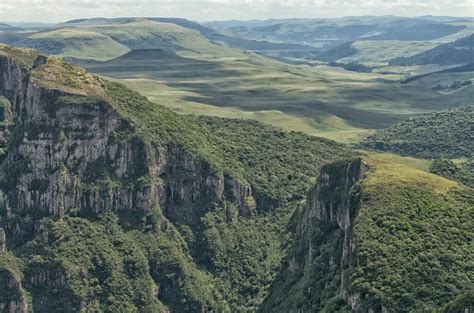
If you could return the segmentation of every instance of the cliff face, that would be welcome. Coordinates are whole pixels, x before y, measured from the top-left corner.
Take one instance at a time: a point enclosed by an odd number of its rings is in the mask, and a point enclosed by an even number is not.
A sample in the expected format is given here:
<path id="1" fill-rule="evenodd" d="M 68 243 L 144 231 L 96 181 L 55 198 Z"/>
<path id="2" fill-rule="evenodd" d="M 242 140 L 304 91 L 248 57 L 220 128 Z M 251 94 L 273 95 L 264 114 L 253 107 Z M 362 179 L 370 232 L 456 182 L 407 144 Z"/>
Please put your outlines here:
<path id="1" fill-rule="evenodd" d="M 390 155 L 368 155 L 367 159 L 371 168 L 361 159 L 338 162 L 323 166 L 316 184 L 308 193 L 306 205 L 295 213 L 295 239 L 283 269 L 275 281 L 261 309 L 262 312 L 362 312 L 366 313 L 383 312 L 419 312 L 438 311 L 459 312 L 469 310 L 472 281 L 465 273 L 470 273 L 470 264 L 464 260 L 471 260 L 474 252 L 471 247 L 474 203 L 471 189 L 427 172 L 411 159 L 397 159 Z"/>
<path id="2" fill-rule="evenodd" d="M 314 238 L 314 228 L 310 225 L 319 224 L 324 225 L 324 228 L 335 229 L 336 232 L 343 234 L 343 239 L 339 248 L 334 251 L 338 257 L 340 266 L 340 285 L 339 294 L 341 298 L 352 301 L 348 295 L 347 287 L 350 283 L 350 278 L 344 270 L 350 266 L 352 259 L 352 253 L 356 247 L 352 233 L 353 223 L 356 216 L 360 198 L 358 183 L 369 169 L 366 163 L 361 159 L 357 159 L 351 162 L 342 162 L 323 167 L 315 187 L 309 191 L 306 204 L 306 209 L 301 222 L 298 226 L 297 231 L 298 235 L 309 239 L 307 243 L 308 255 L 310 263 L 321 251 L 314 251 L 314 246 L 317 249 L 321 242 L 313 242 L 311 238 Z M 328 264 L 335 261 L 330 259 L 326 260 Z"/>
<path id="3" fill-rule="evenodd" d="M 150 145 L 134 134 L 134 128 L 109 105 L 99 98 L 92 102 L 73 90 L 43 87 L 32 80 L 32 72 L 49 62 L 45 56 L 38 56 L 29 70 L 11 58 L 0 55 L 0 96 L 8 100 L 12 114 L 9 118 L 12 122 L 3 126 L 3 132 L 8 132 L 9 147 L 3 163 L 4 174 L 0 192 L 0 223 L 4 225 L 5 230 L 25 238 L 41 231 L 47 218 L 53 216 L 64 216 L 72 213 L 83 212 L 95 214 L 108 211 L 147 211 L 159 205 L 170 219 L 189 224 L 189 217 L 198 214 L 197 209 L 206 210 L 211 203 L 227 198 L 236 203 L 243 215 L 249 215 L 254 208 L 247 206 L 252 195 L 250 187 L 246 184 L 210 170 L 211 166 L 207 161 L 197 157 L 179 145 L 172 142 L 159 146 Z M 67 101 L 70 97 L 75 97 L 73 105 Z"/>
<path id="4" fill-rule="evenodd" d="M 308 193 L 306 205 L 297 215 L 295 242 L 288 258 L 286 265 L 263 306 L 261 311 L 286 311 L 293 312 L 320 311 L 335 312 L 344 307 L 357 311 L 359 305 L 357 296 L 350 293 L 350 273 L 349 269 L 354 260 L 354 252 L 356 245 L 353 233 L 353 224 L 359 206 L 360 196 L 360 188 L 358 184 L 369 168 L 361 158 L 356 160 L 343 161 L 327 165 L 322 168 L 316 184 Z M 286 301 L 279 300 L 283 295 L 287 295 Z"/>
<path id="5" fill-rule="evenodd" d="M 0 290 L 2 290 L 2 295 L 0 295 L 0 312 L 17 313 L 24 313 L 28 312 L 28 307 L 25 294 L 20 279 L 16 277 L 10 272 L 4 269 L 0 269 Z"/>
<path id="6" fill-rule="evenodd" d="M 22 286 L 20 274 L 18 270 L 18 266 L 19 260 L 6 252 L 6 236 L 4 231 L 0 226 L 0 291 L 1 289 L 0 298 L 0 312 L 17 313 L 24 313 L 28 312 L 28 305 L 25 292 Z"/>
<path id="7" fill-rule="evenodd" d="M 201 287 L 210 285 L 205 276 L 201 276 L 174 224 L 196 227 L 202 217 L 214 207 L 229 204 L 238 209 L 232 218 L 253 216 L 256 208 L 250 185 L 243 180 L 218 170 L 213 162 L 171 138 L 158 143 L 147 139 L 129 118 L 123 116 L 111 102 L 106 83 L 81 69 L 31 52 L 24 55 L 13 49 L 13 56 L 0 54 L 0 236 L 0 290 L 10 290 L 0 297 L 0 312 L 28 312 L 24 288 L 31 292 L 33 305 L 38 312 L 69 306 L 69 311 L 106 306 L 106 299 L 121 287 L 129 289 L 127 296 L 115 298 L 137 308 L 149 308 L 153 311 L 163 311 L 160 301 L 173 303 L 168 310 L 194 309 L 214 304 L 214 294 Z M 25 268 L 11 271 L 3 257 L 16 258 L 7 251 L 18 249 L 28 242 L 31 249 L 23 257 L 27 260 Z M 117 221 L 111 224 L 118 229 L 113 233 L 104 233 L 102 244 L 96 242 L 104 231 L 108 212 L 124 217 L 119 228 Z M 120 227 L 138 227 L 150 243 L 150 248 L 142 248 L 147 244 L 139 240 L 140 247 Z M 75 246 L 84 249 L 76 256 L 62 253 L 61 241 L 67 232 L 67 239 L 76 238 Z M 171 282 L 156 269 L 168 267 L 172 269 L 176 279 Z M 161 249 L 173 248 L 173 253 L 161 258 Z M 127 277 L 110 286 L 110 281 L 121 275 Z M 187 291 L 201 288 L 207 292 L 200 294 Z M 127 263 L 136 264 L 134 269 L 128 269 Z M 140 288 L 129 288 L 130 284 L 138 284 Z M 95 240 L 88 237 L 95 230 Z M 103 271 L 104 262 L 110 271 Z M 103 291 L 96 291 L 98 282 Z M 13 263 L 21 262 L 14 258 Z"/>

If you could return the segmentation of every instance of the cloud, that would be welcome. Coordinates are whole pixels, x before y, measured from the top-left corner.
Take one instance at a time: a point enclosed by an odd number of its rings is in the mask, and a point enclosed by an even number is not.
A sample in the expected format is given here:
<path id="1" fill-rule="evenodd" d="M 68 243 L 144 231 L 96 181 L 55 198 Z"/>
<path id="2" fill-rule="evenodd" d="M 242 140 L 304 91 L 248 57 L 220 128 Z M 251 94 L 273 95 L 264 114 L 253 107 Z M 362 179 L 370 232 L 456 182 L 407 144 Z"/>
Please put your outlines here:
<path id="1" fill-rule="evenodd" d="M 249 19 L 281 18 L 296 17 L 334 17 L 348 15 L 386 15 L 386 14 L 407 16 L 426 15 L 430 14 L 437 15 L 470 16 L 474 14 L 474 0 L 462 0 L 458 1 L 448 0 L 305 0 L 155 0 L 42 0 L 0 0 L 0 21 L 37 21 L 54 22 L 83 17 L 155 16 L 170 17 L 181 17 L 198 20 Z"/>

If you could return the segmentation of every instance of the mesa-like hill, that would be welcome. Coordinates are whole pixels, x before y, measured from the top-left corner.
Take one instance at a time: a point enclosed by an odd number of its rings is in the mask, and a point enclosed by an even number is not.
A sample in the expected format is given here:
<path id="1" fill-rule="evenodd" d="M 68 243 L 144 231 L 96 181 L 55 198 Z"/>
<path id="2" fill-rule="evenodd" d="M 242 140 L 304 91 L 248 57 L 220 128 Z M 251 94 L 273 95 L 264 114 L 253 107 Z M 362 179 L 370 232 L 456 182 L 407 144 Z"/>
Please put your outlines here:
<path id="1" fill-rule="evenodd" d="M 323 312 L 423 312 L 427 311 L 448 312 L 460 312 L 472 309 L 472 278 L 469 261 L 474 255 L 474 251 L 471 245 L 473 238 L 471 230 L 473 226 L 474 200 L 472 190 L 440 177 L 419 169 L 417 163 L 387 155 L 369 155 L 364 159 L 340 162 L 323 167 L 316 185 L 309 191 L 305 206 L 295 213 L 296 234 L 293 245 L 281 270 L 259 312 L 296 312 L 300 311 Z"/>
<path id="2" fill-rule="evenodd" d="M 431 310 L 443 307 L 465 309 L 472 280 L 468 260 L 472 259 L 472 194 L 463 186 L 425 171 L 429 162 L 385 155 L 369 154 L 360 159 L 360 154 L 332 141 L 242 120 L 178 115 L 120 84 L 106 80 L 57 58 L 40 54 L 32 50 L 0 46 L 1 137 L 6 139 L 0 167 L 0 291 L 0 307 L 14 312 L 156 312 L 309 311 L 321 308 L 348 310 Z M 307 194 L 321 169 L 317 185 Z"/>
<path id="3" fill-rule="evenodd" d="M 416 117 L 410 118 L 401 123 L 379 131 L 373 135 L 363 140 L 361 144 L 364 147 L 384 151 L 394 152 L 399 154 L 425 158 L 472 158 L 474 155 L 474 143 L 473 130 L 474 110 L 472 106 L 441 112 L 426 114 Z"/>
<path id="4" fill-rule="evenodd" d="M 138 49 L 161 48 L 173 51 L 197 49 L 202 52 L 216 49 L 216 45 L 209 42 L 202 34 L 197 31 L 174 24 L 157 22 L 145 19 L 121 19 L 113 20 L 101 19 L 98 21 L 94 20 L 89 23 L 83 22 L 78 24 L 67 23 L 59 27 L 38 32 L 15 34 L 0 34 L 0 41 L 14 46 L 35 48 L 45 53 L 54 54 L 66 58 L 84 60 L 97 60 L 102 61 L 115 58 L 128 52 L 132 49 Z"/>

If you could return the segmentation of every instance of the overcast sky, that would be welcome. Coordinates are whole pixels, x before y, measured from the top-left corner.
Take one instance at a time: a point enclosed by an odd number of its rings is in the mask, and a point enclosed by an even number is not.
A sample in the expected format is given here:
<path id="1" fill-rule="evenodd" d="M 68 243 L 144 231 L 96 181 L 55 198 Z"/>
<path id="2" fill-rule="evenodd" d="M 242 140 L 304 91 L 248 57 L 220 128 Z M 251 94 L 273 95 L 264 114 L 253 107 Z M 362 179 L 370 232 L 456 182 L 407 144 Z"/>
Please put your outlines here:
<path id="1" fill-rule="evenodd" d="M 179 17 L 201 21 L 237 19 L 245 20 L 258 19 L 300 17 L 312 18 L 317 17 L 333 17 L 363 15 L 390 15 L 409 16 L 432 15 L 467 16 L 474 16 L 474 0 L 326 0 L 160 0 L 156 1 L 148 0 L 0 0 L 0 21 L 7 22 L 31 21 L 50 22 L 56 22 L 79 18 L 102 17 Z"/>

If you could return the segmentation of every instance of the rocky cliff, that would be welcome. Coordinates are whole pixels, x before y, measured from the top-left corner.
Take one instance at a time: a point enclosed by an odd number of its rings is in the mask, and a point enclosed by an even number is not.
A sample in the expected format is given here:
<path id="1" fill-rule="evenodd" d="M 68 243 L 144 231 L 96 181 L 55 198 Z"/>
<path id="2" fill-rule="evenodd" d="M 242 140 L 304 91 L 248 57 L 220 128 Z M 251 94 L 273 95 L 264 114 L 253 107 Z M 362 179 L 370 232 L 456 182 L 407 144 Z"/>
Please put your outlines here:
<path id="1" fill-rule="evenodd" d="M 316 184 L 308 193 L 305 205 L 295 212 L 295 239 L 284 266 L 275 281 L 261 308 L 260 312 L 422 312 L 436 310 L 456 312 L 471 305 L 467 300 L 471 293 L 472 279 L 466 275 L 470 270 L 469 260 L 474 252 L 470 246 L 473 237 L 470 229 L 473 225 L 474 200 L 470 189 L 426 172 L 412 165 L 410 160 L 384 155 L 338 162 L 323 166 Z M 457 242 L 455 246 L 447 242 Z"/>
<path id="2" fill-rule="evenodd" d="M 227 199 L 237 205 L 242 215 L 250 216 L 255 208 L 251 206 L 252 191 L 249 184 L 212 170 L 213 165 L 176 142 L 170 141 L 157 145 L 146 141 L 136 133 L 133 125 L 116 111 L 107 98 L 107 87 L 101 79 L 77 69 L 77 77 L 69 78 L 61 67 L 66 66 L 55 59 L 50 60 L 41 54 L 31 57 L 30 64 L 23 64 L 13 57 L 0 55 L 0 96 L 7 100 L 1 115 L 3 121 L 0 142 L 5 150 L 7 137 L 11 145 L 4 153 L 3 171 L 0 193 L 0 222 L 8 233 L 15 234 L 15 238 L 30 239 L 44 228 L 45 221 L 52 216 L 61 217 L 72 214 L 97 214 L 109 211 L 147 211 L 159 206 L 171 220 L 187 223 L 201 210 L 205 210 L 213 203 Z"/>
<path id="3" fill-rule="evenodd" d="M 350 162 L 341 162 L 323 167 L 314 188 L 309 191 L 306 204 L 306 208 L 302 220 L 298 226 L 297 231 L 297 236 L 301 236 L 308 239 L 307 245 L 309 262 L 321 255 L 321 251 L 317 251 L 322 242 L 313 242 L 314 237 L 317 238 L 323 234 L 314 234 L 314 228 L 311 226 L 317 224 L 326 229 L 331 229 L 342 236 L 339 247 L 335 249 L 333 256 L 322 261 L 328 266 L 337 260 L 340 275 L 337 279 L 340 283 L 339 292 L 339 296 L 350 304 L 353 310 L 356 309 L 355 297 L 348 294 L 347 288 L 350 284 L 350 277 L 347 270 L 353 261 L 353 253 L 356 248 L 355 239 L 353 235 L 353 226 L 359 205 L 360 197 L 360 187 L 358 183 L 362 179 L 369 168 L 363 159 L 357 159 Z M 303 263 L 298 266 L 304 266 Z M 323 236 L 327 236 L 326 232 Z"/>
<path id="4" fill-rule="evenodd" d="M 218 307 L 215 291 L 210 291 L 210 279 L 198 269 L 191 256 L 187 245 L 173 224 L 196 229 L 202 217 L 213 208 L 229 206 L 236 208 L 230 221 L 251 217 L 257 212 L 252 187 L 243 177 L 224 169 L 212 147 L 208 148 L 203 129 L 188 125 L 185 119 L 160 108 L 152 111 L 158 115 L 147 123 L 134 120 L 137 115 L 149 117 L 151 105 L 145 98 L 117 84 L 111 83 L 58 59 L 40 55 L 31 50 L 18 50 L 0 46 L 0 223 L 1 230 L 0 243 L 0 312 L 26 312 L 33 306 L 37 312 L 99 310 L 136 312 L 142 310 L 153 312 L 203 310 L 207 307 Z M 124 230 L 141 229 L 138 235 L 125 234 Z M 28 303 L 25 288 L 31 293 L 31 307 Z M 68 240 L 77 240 L 69 247 Z M 165 310 L 161 301 L 170 306 Z M 14 251 L 18 258 L 6 250 Z M 173 249 L 163 255 L 165 249 Z"/>
<path id="5" fill-rule="evenodd" d="M 342 161 L 324 166 L 321 170 L 315 185 L 308 193 L 305 207 L 295 214 L 296 226 L 295 243 L 288 257 L 287 263 L 270 294 L 263 306 L 261 311 L 278 311 L 305 312 L 314 311 L 335 312 L 341 306 L 357 310 L 357 298 L 348 291 L 350 284 L 350 273 L 349 269 L 354 260 L 354 252 L 356 245 L 353 233 L 353 223 L 359 207 L 360 195 L 360 188 L 359 183 L 370 167 L 361 159 Z M 290 296 L 283 301 L 276 299 L 285 293 Z"/>
<path id="6" fill-rule="evenodd" d="M 17 313 L 25 313 L 29 311 L 26 294 L 21 282 L 21 273 L 19 269 L 19 265 L 21 261 L 17 259 L 6 251 L 6 236 L 4 230 L 0 227 L 0 306 L 0 312 Z"/>
<path id="7" fill-rule="evenodd" d="M 254 122 L 181 116 L 151 102 L 121 85 L 100 78 L 58 59 L 40 55 L 31 50 L 18 50 L 0 45 L 0 312 L 266 312 L 425 312 L 444 308 L 445 313 L 471 309 L 473 220 L 474 197 L 471 189 L 427 172 L 422 161 L 371 153 L 363 157 L 334 142 L 297 133 L 289 133 Z M 314 173 L 320 174 L 314 186 Z"/>

